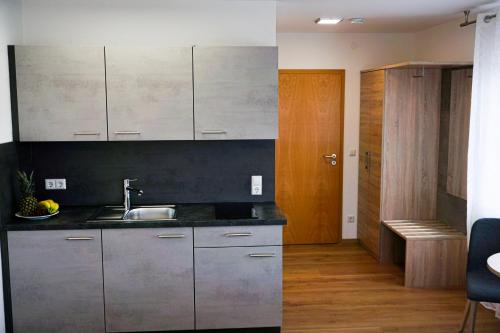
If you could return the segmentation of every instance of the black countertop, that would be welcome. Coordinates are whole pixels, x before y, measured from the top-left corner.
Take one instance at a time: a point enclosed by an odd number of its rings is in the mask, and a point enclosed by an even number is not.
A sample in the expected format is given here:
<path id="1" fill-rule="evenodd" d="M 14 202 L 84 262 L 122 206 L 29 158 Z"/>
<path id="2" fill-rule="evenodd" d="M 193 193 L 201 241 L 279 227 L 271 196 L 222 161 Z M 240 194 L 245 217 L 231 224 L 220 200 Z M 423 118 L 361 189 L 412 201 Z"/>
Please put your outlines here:
<path id="1" fill-rule="evenodd" d="M 176 204 L 177 216 L 176 220 L 170 221 L 136 221 L 132 222 L 112 221 L 86 222 L 91 219 L 100 207 L 92 206 L 68 207 L 62 207 L 61 211 L 58 215 L 46 220 L 36 221 L 31 221 L 20 219 L 15 217 L 8 223 L 2 226 L 3 230 L 11 231 L 20 230 L 51 230 L 74 229 L 96 229 L 119 228 L 140 228 L 163 227 L 204 227 L 217 226 L 284 225 L 288 222 L 274 203 L 253 203 L 258 218 L 232 219 L 216 219 L 214 205 L 210 204 Z"/>

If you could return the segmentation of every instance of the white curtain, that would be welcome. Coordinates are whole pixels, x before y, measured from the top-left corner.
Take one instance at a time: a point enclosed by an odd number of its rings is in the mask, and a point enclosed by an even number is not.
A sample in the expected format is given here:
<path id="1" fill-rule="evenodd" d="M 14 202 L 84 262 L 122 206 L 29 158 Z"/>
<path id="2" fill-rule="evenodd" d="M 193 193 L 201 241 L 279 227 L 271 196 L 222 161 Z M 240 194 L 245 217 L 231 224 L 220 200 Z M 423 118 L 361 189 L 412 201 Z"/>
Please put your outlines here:
<path id="1" fill-rule="evenodd" d="M 468 213 L 468 235 L 474 222 L 480 218 L 487 217 L 500 218 L 500 73 L 500 18 L 493 18 L 486 23 L 485 19 L 487 15 L 495 14 L 498 10 L 478 15 L 477 19 L 473 77 L 472 98 L 469 140 L 467 193 Z M 496 311 L 496 315 L 500 319 L 500 304 L 482 304 Z"/>

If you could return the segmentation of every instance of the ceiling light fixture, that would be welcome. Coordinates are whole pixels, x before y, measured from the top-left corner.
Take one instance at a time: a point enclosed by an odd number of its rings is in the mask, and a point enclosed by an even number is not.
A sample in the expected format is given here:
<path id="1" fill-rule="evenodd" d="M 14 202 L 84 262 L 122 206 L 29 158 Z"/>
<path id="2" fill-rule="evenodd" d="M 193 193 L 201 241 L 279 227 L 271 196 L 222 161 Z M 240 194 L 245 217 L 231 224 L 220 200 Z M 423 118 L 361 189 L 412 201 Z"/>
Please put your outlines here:
<path id="1" fill-rule="evenodd" d="M 365 18 L 359 17 L 355 18 L 351 18 L 350 21 L 351 24 L 361 24 L 365 23 Z"/>
<path id="2" fill-rule="evenodd" d="M 331 25 L 341 23 L 339 22 L 343 21 L 343 18 L 339 17 L 335 17 L 337 18 L 319 18 L 315 20 L 316 25 L 317 24 L 326 25 Z"/>

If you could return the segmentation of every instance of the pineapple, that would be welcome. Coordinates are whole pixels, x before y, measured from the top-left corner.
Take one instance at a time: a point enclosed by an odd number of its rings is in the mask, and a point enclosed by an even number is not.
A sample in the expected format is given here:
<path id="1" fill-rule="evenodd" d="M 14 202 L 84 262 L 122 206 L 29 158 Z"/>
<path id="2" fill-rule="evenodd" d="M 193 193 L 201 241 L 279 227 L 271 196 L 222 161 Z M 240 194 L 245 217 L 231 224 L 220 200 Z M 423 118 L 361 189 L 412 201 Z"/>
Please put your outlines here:
<path id="1" fill-rule="evenodd" d="M 33 175 L 33 170 L 29 176 L 23 171 L 17 171 L 17 177 L 19 182 L 22 198 L 19 203 L 19 209 L 21 214 L 25 216 L 32 216 L 36 213 L 38 206 L 38 200 L 34 196 L 35 189 Z"/>

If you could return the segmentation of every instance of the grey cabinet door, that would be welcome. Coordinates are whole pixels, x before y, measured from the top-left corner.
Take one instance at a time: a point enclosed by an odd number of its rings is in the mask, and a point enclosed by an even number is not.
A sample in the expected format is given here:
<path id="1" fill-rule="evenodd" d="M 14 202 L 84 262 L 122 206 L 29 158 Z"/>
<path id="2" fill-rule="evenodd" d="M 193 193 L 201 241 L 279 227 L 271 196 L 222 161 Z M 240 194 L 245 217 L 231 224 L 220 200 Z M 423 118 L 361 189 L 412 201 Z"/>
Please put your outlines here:
<path id="1" fill-rule="evenodd" d="M 268 247 L 238 247 L 216 248 L 195 248 L 195 255 L 196 329 L 202 329 L 244 328 L 255 327 L 281 327 L 282 293 L 282 248 L 278 245 Z"/>
<path id="2" fill-rule="evenodd" d="M 194 330 L 193 254 L 193 247 L 192 228 L 152 228 L 150 229 L 113 229 L 103 230 L 103 258 L 106 311 L 106 332 L 134 332 L 180 330 Z"/>
<path id="3" fill-rule="evenodd" d="M 107 141 L 106 104 L 104 52 L 104 47 L 73 47 L 15 46 L 15 53 L 20 141 Z"/>
<path id="4" fill-rule="evenodd" d="M 278 130 L 277 93 L 278 61 L 276 47 L 193 47 L 194 86 L 195 134 L 195 140 L 252 139 L 276 139 Z"/>
<path id="5" fill-rule="evenodd" d="M 193 140 L 193 98 L 192 75 L 192 48 L 188 47 L 169 48 L 163 47 L 122 47 L 112 46 L 106 48 L 106 72 L 108 107 L 109 135 L 110 140 L 122 141 L 127 140 Z"/>
<path id="6" fill-rule="evenodd" d="M 101 237 L 101 230 L 66 230 L 62 231 L 8 231 L 8 241 L 12 303 L 13 329 L 14 333 L 95 333 L 101 333 L 105 331 L 104 318 Z"/>

